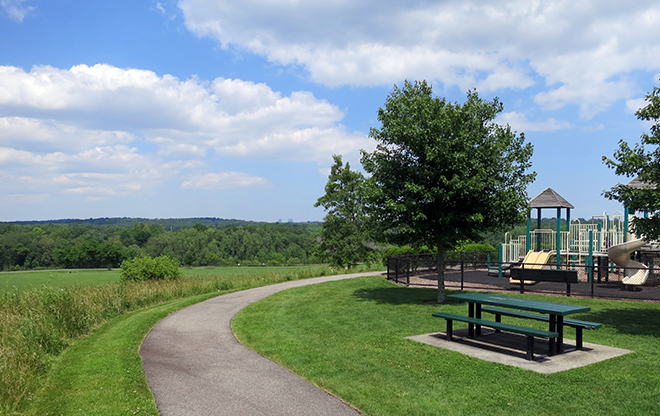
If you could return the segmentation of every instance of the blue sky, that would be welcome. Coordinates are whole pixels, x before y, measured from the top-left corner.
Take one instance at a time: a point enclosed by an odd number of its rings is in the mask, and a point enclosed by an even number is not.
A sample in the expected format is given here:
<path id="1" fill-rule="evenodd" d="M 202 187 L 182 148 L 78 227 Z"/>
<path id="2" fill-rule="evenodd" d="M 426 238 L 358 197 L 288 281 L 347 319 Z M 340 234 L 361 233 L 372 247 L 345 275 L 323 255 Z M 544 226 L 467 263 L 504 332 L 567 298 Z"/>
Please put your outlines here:
<path id="1" fill-rule="evenodd" d="M 333 154 L 338 154 L 358 168 L 360 149 L 373 150 L 375 143 L 368 137 L 369 127 L 378 127 L 376 115 L 394 84 L 401 85 L 405 79 L 425 79 L 433 84 L 435 94 L 463 103 L 466 91 L 476 87 L 482 98 L 500 97 L 506 109 L 497 121 L 509 124 L 535 146 L 533 168 L 539 176 L 527 191 L 532 198 L 550 186 L 576 207 L 571 217 L 586 217 L 622 210 L 620 204 L 604 199 L 601 192 L 629 178 L 619 178 L 601 162 L 602 155 L 612 156 L 620 139 L 633 143 L 650 127 L 633 116 L 660 76 L 660 4 L 652 1 L 582 1 L 474 0 L 426 1 L 268 0 L 91 1 L 0 0 L 0 221 L 104 217 L 219 217 L 273 222 L 279 220 L 310 221 L 323 219 L 323 210 L 312 206 L 323 193 Z"/>

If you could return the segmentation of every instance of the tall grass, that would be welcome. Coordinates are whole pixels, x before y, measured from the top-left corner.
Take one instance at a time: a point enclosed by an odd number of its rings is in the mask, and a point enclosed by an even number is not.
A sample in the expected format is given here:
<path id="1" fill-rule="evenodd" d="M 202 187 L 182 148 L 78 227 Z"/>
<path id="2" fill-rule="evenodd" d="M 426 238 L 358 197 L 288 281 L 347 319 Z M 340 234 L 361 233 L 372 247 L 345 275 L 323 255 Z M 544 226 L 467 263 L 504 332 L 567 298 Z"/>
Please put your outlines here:
<path id="1" fill-rule="evenodd" d="M 18 409 L 25 400 L 29 400 L 32 393 L 38 386 L 40 380 L 49 370 L 51 361 L 61 353 L 73 340 L 90 333 L 101 324 L 109 319 L 125 313 L 167 301 L 214 292 L 219 293 L 287 281 L 333 274 L 329 268 L 320 266 L 272 270 L 254 269 L 253 273 L 221 275 L 207 275 L 192 276 L 172 281 L 122 282 L 108 284 L 57 288 L 47 286 L 24 292 L 0 292 L 0 414 L 10 413 Z"/>

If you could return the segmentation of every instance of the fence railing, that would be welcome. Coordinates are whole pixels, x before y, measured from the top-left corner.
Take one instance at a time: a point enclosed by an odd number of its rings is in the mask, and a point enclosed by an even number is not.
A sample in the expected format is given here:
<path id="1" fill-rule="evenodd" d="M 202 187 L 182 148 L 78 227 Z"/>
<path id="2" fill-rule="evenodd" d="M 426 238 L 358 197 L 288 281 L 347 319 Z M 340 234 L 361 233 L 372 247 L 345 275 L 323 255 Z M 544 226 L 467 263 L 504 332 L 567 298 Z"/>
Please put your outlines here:
<path id="1" fill-rule="evenodd" d="M 660 301 L 660 258 L 646 260 L 649 269 L 624 268 L 613 265 L 603 258 L 593 264 L 562 263 L 559 267 L 555 264 L 535 265 L 539 267 L 556 270 L 568 270 L 577 271 L 579 283 L 573 283 L 569 286 L 561 282 L 539 282 L 521 285 L 511 281 L 506 270 L 507 264 L 497 263 L 497 252 L 447 252 L 445 258 L 445 288 L 455 290 L 490 290 L 517 293 L 522 289 L 527 293 L 603 298 L 649 300 Z M 387 279 L 408 286 L 418 286 L 437 287 L 437 269 L 436 254 L 420 254 L 388 257 Z M 625 284 L 626 279 L 640 271 L 648 274 L 643 284 Z M 504 268 L 504 277 L 498 277 L 498 267 Z"/>
<path id="2" fill-rule="evenodd" d="M 404 283 L 410 286 L 410 278 L 420 274 L 437 273 L 437 253 L 425 253 L 419 254 L 395 256 L 388 256 L 387 261 L 387 278 L 398 283 Z M 497 251 L 476 251 L 454 251 L 446 252 L 444 260 L 445 268 L 460 267 L 462 271 L 466 268 L 475 270 L 484 267 L 490 268 L 492 261 L 496 268 L 498 255 Z"/>

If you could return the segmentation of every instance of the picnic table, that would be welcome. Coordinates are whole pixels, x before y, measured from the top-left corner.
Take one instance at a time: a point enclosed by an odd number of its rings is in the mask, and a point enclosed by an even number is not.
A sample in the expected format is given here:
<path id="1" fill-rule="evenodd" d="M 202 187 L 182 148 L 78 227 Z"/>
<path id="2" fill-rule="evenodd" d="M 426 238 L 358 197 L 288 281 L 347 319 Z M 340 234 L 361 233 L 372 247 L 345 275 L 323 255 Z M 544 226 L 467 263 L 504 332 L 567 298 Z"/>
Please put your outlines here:
<path id="1" fill-rule="evenodd" d="M 590 307 L 524 299 L 505 296 L 482 293 L 462 293 L 447 295 L 447 300 L 468 302 L 469 305 L 468 310 L 469 318 L 475 318 L 475 322 L 481 321 L 482 305 L 496 306 L 501 308 L 514 309 L 534 312 L 549 315 L 549 332 L 557 332 L 556 343 L 554 338 L 549 337 L 549 350 L 551 354 L 556 353 L 560 354 L 564 352 L 563 338 L 564 316 L 591 311 Z M 468 330 L 468 336 L 472 337 L 481 335 L 481 325 L 469 323 Z"/>

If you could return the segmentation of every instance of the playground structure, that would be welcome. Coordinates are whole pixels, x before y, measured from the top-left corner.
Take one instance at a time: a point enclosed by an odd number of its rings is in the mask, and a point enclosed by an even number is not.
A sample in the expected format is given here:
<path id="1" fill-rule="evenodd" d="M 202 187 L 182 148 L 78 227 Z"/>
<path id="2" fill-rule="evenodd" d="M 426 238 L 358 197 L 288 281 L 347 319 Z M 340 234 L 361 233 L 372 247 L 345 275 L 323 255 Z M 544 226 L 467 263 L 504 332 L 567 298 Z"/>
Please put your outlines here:
<path id="1" fill-rule="evenodd" d="M 620 266 L 630 270 L 633 272 L 628 274 L 621 280 L 624 285 L 641 285 L 645 283 L 649 273 L 649 269 L 647 265 L 631 259 L 631 254 L 641 248 L 648 244 L 642 239 L 638 239 L 610 247 L 608 251 L 608 256 L 611 261 Z"/>
<path id="2" fill-rule="evenodd" d="M 570 220 L 570 210 L 574 207 L 549 187 L 530 202 L 531 211 L 537 209 L 537 229 L 531 230 L 532 218 L 530 213 L 526 234 L 513 239 L 508 232 L 499 248 L 499 275 L 502 276 L 502 270 L 513 264 L 524 265 L 521 267 L 547 268 L 554 267 L 558 269 L 562 267 L 592 269 L 597 262 L 599 266 L 612 267 L 617 266 L 624 269 L 624 276 L 620 281 L 625 285 L 644 285 L 649 275 L 649 267 L 645 264 L 631 259 L 630 255 L 650 244 L 629 233 L 629 221 L 632 216 L 626 208 L 623 212 L 618 211 L 611 215 L 604 214 L 592 217 L 595 221 L 583 224 L 578 220 Z M 541 228 L 541 209 L 556 209 L 557 226 L 555 230 Z M 651 257 L 660 257 L 657 249 L 648 248 L 644 251 Z M 566 231 L 562 230 L 561 210 L 566 209 Z"/>
<path id="3" fill-rule="evenodd" d="M 537 251 L 529 250 L 522 261 L 523 268 L 532 269 L 540 269 L 544 267 L 548 262 L 552 256 L 557 253 L 553 251 Z M 515 284 L 520 284 L 520 280 L 510 279 L 510 283 Z M 529 281 L 523 282 L 528 285 L 535 282 Z"/>

